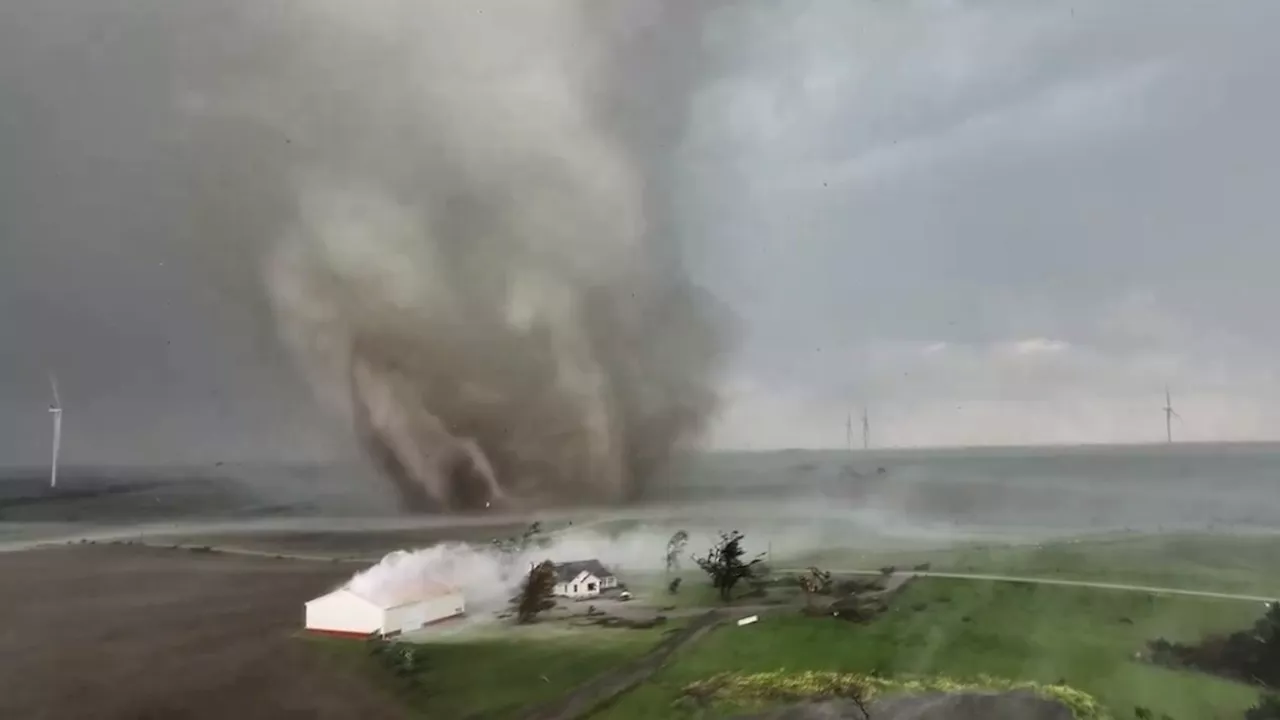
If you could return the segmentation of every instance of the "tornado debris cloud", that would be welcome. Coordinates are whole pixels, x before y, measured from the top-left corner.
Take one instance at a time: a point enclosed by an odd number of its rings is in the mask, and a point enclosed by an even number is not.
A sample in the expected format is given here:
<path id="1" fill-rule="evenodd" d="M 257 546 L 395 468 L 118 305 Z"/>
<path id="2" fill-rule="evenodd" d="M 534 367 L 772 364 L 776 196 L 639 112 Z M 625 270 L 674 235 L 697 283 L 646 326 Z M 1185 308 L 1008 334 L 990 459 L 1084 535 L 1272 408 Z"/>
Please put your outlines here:
<path id="1" fill-rule="evenodd" d="M 265 279 L 279 330 L 319 395 L 349 417 L 363 448 L 414 512 L 621 502 L 636 498 L 676 448 L 696 438 L 716 408 L 715 373 L 728 338 L 722 310 L 686 274 L 672 224 L 659 153 L 642 146 L 656 135 L 623 109 L 639 106 L 628 94 L 640 47 L 654 48 L 653 36 L 698 14 L 666 0 L 583 0 L 498 2 L 323 0 L 293 6 L 300 34 L 290 65 L 310 84 L 340 64 L 320 113 L 302 101 L 274 107 L 269 119 L 286 127 L 302 158 L 288 178 L 298 212 L 266 259 Z M 672 83 L 662 114 L 680 113 L 688 88 Z"/>

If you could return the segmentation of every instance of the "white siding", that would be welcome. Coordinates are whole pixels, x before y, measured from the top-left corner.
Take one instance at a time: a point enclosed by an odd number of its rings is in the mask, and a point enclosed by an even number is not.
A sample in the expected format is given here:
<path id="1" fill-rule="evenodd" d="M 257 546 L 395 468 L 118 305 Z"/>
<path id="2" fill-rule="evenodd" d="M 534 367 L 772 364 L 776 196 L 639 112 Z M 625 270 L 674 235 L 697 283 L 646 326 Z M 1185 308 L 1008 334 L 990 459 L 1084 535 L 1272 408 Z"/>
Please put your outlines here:
<path id="1" fill-rule="evenodd" d="M 557 584 L 555 590 L 556 595 L 578 599 L 598 596 L 602 588 L 600 580 L 594 575 L 584 571 L 571 581 Z"/>
<path id="2" fill-rule="evenodd" d="M 383 623 L 383 611 L 368 601 L 345 590 L 339 590 L 305 603 L 305 628 L 312 630 L 332 631 L 368 634 L 379 630 Z"/>
<path id="3" fill-rule="evenodd" d="M 398 632 L 408 632 L 437 621 L 463 614 L 465 609 L 464 600 L 460 593 L 451 593 L 428 598 L 418 602 L 389 609 L 385 613 L 381 630 L 384 634 Z"/>

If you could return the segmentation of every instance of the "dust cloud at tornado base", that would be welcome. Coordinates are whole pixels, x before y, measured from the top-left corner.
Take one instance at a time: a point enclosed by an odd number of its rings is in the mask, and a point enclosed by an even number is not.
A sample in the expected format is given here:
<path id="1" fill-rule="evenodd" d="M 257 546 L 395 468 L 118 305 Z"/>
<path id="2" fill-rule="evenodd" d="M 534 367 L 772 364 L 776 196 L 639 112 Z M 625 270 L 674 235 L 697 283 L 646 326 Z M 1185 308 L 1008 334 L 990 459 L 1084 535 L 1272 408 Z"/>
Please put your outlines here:
<path id="1" fill-rule="evenodd" d="M 677 449 L 696 439 L 716 408 L 716 374 L 731 335 L 729 314 L 687 276 L 665 177 L 664 152 L 679 139 L 679 119 L 692 88 L 690 67 L 655 81 L 653 69 L 682 56 L 698 64 L 698 22 L 712 4 L 695 9 L 660 0 L 489 3 L 325 1 L 254 11 L 255 36 L 263 46 L 253 72 L 214 80 L 215 90 L 202 98 L 226 127 L 263 141 L 272 131 L 289 146 L 257 157 L 262 170 L 246 180 L 271 223 L 259 248 L 269 314 L 318 397 L 354 426 L 359 442 L 411 511 L 530 508 L 634 500 Z"/>

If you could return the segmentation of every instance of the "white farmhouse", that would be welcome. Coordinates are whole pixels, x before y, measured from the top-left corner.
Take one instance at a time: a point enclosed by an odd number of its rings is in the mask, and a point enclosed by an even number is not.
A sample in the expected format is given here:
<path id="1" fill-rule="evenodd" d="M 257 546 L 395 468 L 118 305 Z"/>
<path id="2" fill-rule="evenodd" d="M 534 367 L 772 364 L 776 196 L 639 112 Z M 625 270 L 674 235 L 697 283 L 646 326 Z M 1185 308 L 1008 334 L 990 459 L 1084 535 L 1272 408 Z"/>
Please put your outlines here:
<path id="1" fill-rule="evenodd" d="M 572 598 L 586 598 L 598 596 L 602 591 L 617 587 L 617 577 L 597 560 L 590 560 L 560 563 L 556 565 L 557 581 L 554 591 L 554 595 Z"/>
<path id="2" fill-rule="evenodd" d="M 366 637 L 375 633 L 385 637 L 390 637 L 464 615 L 465 605 L 463 595 L 457 589 L 437 584 L 427 584 L 413 588 L 411 592 L 406 592 L 374 598 L 357 593 L 346 585 L 305 603 L 305 626 L 308 631 L 320 634 L 342 637 Z"/>

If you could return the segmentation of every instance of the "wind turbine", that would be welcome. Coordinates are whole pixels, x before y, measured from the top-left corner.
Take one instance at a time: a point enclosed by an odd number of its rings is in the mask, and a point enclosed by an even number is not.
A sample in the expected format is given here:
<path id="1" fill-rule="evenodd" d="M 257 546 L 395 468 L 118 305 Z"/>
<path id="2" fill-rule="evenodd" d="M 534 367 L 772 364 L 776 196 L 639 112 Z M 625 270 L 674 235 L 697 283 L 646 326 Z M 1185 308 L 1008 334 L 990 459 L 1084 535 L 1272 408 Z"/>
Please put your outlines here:
<path id="1" fill-rule="evenodd" d="M 865 450 L 869 449 L 870 435 L 870 427 L 868 411 L 864 405 L 862 416 L 862 431 L 863 449 Z"/>
<path id="2" fill-rule="evenodd" d="M 1173 418 L 1177 417 L 1180 421 L 1181 418 L 1174 409 L 1171 402 L 1170 390 L 1166 384 L 1166 404 L 1163 409 L 1166 417 L 1166 434 L 1168 443 L 1172 443 L 1171 423 Z"/>
<path id="3" fill-rule="evenodd" d="M 56 377 L 50 373 L 50 379 L 53 401 L 49 408 L 53 421 L 52 458 L 51 464 L 50 487 L 56 489 L 58 464 L 60 451 L 62 416 L 62 411 Z"/>

